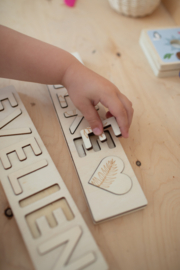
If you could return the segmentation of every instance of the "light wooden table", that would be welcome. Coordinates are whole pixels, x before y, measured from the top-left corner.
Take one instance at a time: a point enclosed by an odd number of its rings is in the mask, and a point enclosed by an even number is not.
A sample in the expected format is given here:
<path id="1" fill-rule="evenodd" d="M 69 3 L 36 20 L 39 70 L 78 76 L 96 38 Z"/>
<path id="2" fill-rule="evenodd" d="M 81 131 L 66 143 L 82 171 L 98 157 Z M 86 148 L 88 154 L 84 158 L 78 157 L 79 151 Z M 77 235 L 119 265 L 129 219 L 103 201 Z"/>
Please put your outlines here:
<path id="1" fill-rule="evenodd" d="M 46 85 L 0 79 L 0 87 L 14 84 L 45 145 L 74 200 L 107 261 L 111 270 L 180 270 L 180 264 L 180 78 L 176 77 L 161 79 L 155 77 L 138 43 L 141 29 L 149 27 L 160 27 L 171 26 L 175 24 L 165 8 L 161 5 L 152 15 L 144 18 L 135 19 L 122 16 L 114 12 L 109 6 L 108 1 L 102 0 L 77 0 L 75 8 L 67 8 L 61 0 L 53 0 L 49 1 L 41 0 L 0 0 L 0 23 L 31 36 L 60 47 L 70 52 L 78 51 L 86 66 L 110 80 L 132 101 L 135 112 L 129 139 L 120 139 L 131 164 L 148 200 L 148 205 L 146 209 L 102 224 L 94 226 L 75 170 L 62 133 Z M 4 210 L 9 206 L 1 185 L 0 184 L 0 270 L 29 270 L 33 268 L 14 218 L 8 219 L 4 214 Z M 136 164 L 138 159 L 142 164 L 139 168 Z M 119 58 L 116 53 L 122 54 Z"/>

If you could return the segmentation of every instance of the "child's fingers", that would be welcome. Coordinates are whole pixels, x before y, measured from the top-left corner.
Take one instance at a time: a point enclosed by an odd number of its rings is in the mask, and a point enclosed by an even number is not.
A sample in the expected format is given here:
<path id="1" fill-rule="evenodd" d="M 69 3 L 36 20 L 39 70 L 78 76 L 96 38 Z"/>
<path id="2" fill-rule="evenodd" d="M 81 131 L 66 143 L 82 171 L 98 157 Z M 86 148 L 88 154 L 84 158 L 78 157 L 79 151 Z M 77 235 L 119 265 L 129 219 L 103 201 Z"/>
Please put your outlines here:
<path id="1" fill-rule="evenodd" d="M 106 117 L 107 118 L 113 117 L 113 115 L 108 111 L 107 110 Z"/>
<path id="2" fill-rule="evenodd" d="M 123 137 L 128 138 L 129 124 L 128 115 L 126 110 L 124 106 L 120 100 L 119 100 L 116 95 L 114 98 L 112 98 L 110 103 L 105 106 L 108 107 L 108 108 L 110 112 L 116 119 L 121 131 Z"/>
<path id="3" fill-rule="evenodd" d="M 100 135 L 103 133 L 103 127 L 102 122 L 100 118 L 98 113 L 93 105 L 90 102 L 83 105 L 84 106 L 79 106 L 79 109 L 82 113 L 86 119 L 89 123 L 94 134 L 99 136 Z"/>
<path id="4" fill-rule="evenodd" d="M 130 127 L 132 121 L 134 110 L 132 107 L 132 104 L 130 100 L 129 102 L 129 100 L 126 96 L 121 93 L 119 94 L 118 95 L 118 96 L 120 100 L 124 106 L 124 107 L 126 110 L 128 118 L 129 126 Z"/>
<path id="5" fill-rule="evenodd" d="M 106 113 L 106 117 L 108 118 L 112 116 L 114 116 L 116 119 L 121 131 L 123 137 L 127 138 L 128 137 L 128 133 L 131 122 L 132 122 L 133 112 L 132 104 L 123 94 L 119 93 L 117 96 L 111 97 L 111 102 L 106 102 L 105 106 L 108 107 L 109 111 Z"/>

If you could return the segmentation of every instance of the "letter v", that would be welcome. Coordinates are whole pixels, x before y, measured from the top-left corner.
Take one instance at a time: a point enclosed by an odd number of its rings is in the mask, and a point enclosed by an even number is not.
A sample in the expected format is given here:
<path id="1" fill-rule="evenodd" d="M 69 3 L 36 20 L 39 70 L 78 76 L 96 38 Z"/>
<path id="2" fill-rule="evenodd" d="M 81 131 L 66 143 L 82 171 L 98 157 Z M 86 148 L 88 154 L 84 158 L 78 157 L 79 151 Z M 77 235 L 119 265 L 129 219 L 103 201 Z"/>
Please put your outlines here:
<path id="1" fill-rule="evenodd" d="M 22 111 L 20 109 L 16 109 L 16 110 L 0 121 L 0 137 L 6 136 L 19 135 L 28 134 L 32 133 L 31 129 L 29 128 L 23 128 L 13 129 L 1 130 L 1 129 L 20 115 L 22 114 Z"/>

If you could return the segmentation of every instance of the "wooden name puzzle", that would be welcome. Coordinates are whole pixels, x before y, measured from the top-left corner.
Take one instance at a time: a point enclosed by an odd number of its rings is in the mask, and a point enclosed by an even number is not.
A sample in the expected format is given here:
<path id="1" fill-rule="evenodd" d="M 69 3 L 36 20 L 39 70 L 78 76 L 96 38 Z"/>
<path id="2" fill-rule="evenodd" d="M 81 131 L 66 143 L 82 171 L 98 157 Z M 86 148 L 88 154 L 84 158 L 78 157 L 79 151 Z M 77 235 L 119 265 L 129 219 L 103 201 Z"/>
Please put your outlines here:
<path id="1" fill-rule="evenodd" d="M 0 179 L 20 230 L 36 270 L 79 270 L 81 269 L 90 270 L 109 269 L 100 251 L 66 187 L 44 145 L 17 93 L 13 86 L 0 89 Z"/>
<path id="2" fill-rule="evenodd" d="M 114 117 L 107 119 L 106 120 L 104 107 L 100 104 L 98 104 L 98 112 L 103 123 L 104 129 L 104 133 L 98 137 L 93 134 L 91 129 L 88 123 L 80 112 L 74 106 L 65 88 L 59 88 L 49 85 L 48 88 L 58 117 L 67 143 L 76 168 L 79 176 L 81 185 L 88 203 L 93 219 L 94 223 L 100 222 L 144 208 L 147 204 L 147 200 L 134 173 L 125 153 L 118 138 L 121 134 L 120 130 Z M 68 115 L 72 117 L 67 117 Z"/>

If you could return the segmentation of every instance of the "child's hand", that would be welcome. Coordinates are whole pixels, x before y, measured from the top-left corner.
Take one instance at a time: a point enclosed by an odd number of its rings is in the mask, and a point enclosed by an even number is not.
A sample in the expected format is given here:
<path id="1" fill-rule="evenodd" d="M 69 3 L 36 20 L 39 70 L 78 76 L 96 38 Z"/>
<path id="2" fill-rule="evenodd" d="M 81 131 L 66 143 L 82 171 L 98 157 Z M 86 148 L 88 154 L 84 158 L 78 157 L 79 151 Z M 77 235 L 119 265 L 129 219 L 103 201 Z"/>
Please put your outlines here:
<path id="1" fill-rule="evenodd" d="M 114 115 L 116 119 L 121 131 L 123 137 L 127 138 L 130 125 L 132 120 L 133 112 L 132 103 L 118 90 L 116 86 L 104 78 L 85 67 L 82 64 L 75 61 L 66 71 L 63 78 L 63 84 L 67 89 L 70 96 L 74 104 L 81 112 L 89 123 L 95 135 L 101 135 L 103 131 L 103 126 L 100 118 L 97 111 L 94 107 L 100 102 L 109 110 L 107 117 Z"/>
<path id="2" fill-rule="evenodd" d="M 109 109 L 109 113 L 107 113 L 107 117 L 113 115 L 116 119 L 121 130 L 122 136 L 128 138 L 128 132 L 132 119 L 133 113 L 132 104 L 112 83 L 85 67 L 73 56 L 67 52 L 61 49 L 22 34 L 4 26 L 0 26 L 0 76 L 4 78 L 8 78 L 26 81 L 36 82 L 46 84 L 61 84 L 66 87 L 74 104 L 83 114 L 89 123 L 93 131 L 97 135 L 101 135 L 103 131 L 102 123 L 96 110 L 94 107 L 100 102 Z"/>

